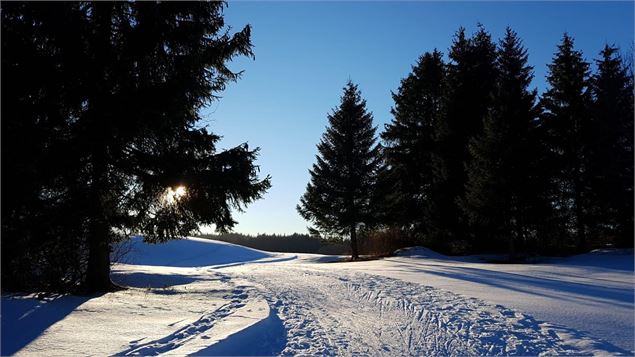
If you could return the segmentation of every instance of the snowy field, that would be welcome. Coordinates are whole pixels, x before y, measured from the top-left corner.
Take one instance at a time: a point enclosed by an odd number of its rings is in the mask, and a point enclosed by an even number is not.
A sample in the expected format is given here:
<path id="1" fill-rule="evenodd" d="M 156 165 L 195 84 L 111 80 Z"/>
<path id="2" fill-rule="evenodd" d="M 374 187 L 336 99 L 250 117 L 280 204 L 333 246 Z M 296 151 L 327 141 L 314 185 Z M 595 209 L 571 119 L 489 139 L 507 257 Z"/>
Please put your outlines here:
<path id="1" fill-rule="evenodd" d="M 32 296 L 2 296 L 2 355 L 280 355 L 315 354 L 338 355 L 583 355 L 594 354 L 633 355 L 634 319 L 633 251 L 598 251 L 570 258 L 546 259 L 533 265 L 483 263 L 479 257 L 450 258 L 422 248 L 401 251 L 398 256 L 381 260 L 350 263 L 332 263 L 335 257 L 305 254 L 269 253 L 220 242 L 192 238 L 159 245 L 147 245 L 134 238 L 128 246 L 129 252 L 113 267 L 112 280 L 131 289 L 94 297 L 50 296 L 39 300 Z"/>

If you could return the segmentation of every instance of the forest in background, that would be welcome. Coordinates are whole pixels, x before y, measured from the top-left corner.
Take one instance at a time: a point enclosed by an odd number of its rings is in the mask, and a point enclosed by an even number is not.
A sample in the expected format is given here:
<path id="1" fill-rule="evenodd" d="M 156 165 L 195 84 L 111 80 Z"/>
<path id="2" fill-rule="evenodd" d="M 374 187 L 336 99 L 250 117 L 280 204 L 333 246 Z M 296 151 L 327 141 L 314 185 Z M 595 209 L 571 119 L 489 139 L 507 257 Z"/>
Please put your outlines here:
<path id="1" fill-rule="evenodd" d="M 311 178 L 297 208 L 299 213 L 312 224 L 311 233 L 315 235 L 349 237 L 353 260 L 359 256 L 359 234 L 381 241 L 393 237 L 395 246 L 421 244 L 448 254 L 507 253 L 513 262 L 535 254 L 565 255 L 605 246 L 633 247 L 633 71 L 631 58 L 620 55 L 619 48 L 606 44 L 595 59 L 595 69 L 575 47 L 573 37 L 565 32 L 548 67 L 547 89 L 540 97 L 532 86 L 533 69 L 528 63 L 528 52 L 519 36 L 509 27 L 497 44 L 482 25 L 470 37 L 462 27 L 455 34 L 447 59 L 436 49 L 421 56 L 393 96 L 392 120 L 379 135 L 358 86 L 349 81 L 344 88 L 340 103 L 328 116 L 329 125 L 317 147 L 319 154 L 310 172 Z"/>
<path id="2" fill-rule="evenodd" d="M 220 234 L 202 234 L 197 237 L 236 244 L 256 249 L 273 252 L 303 253 L 333 255 L 351 255 L 351 246 L 345 237 L 334 237 L 326 238 L 304 234 L 262 234 L 252 235 L 237 233 L 222 233 Z M 401 239 L 399 231 L 360 231 L 359 249 L 360 255 L 379 257 L 391 255 L 397 249 L 405 247 L 412 242 Z"/>
<path id="3" fill-rule="evenodd" d="M 328 240 L 306 234 L 300 234 L 296 233 L 288 235 L 279 234 L 266 234 L 250 235 L 238 233 L 223 233 L 219 234 L 206 234 L 198 235 L 198 237 L 226 242 L 266 251 L 275 252 L 304 253 L 335 255 L 341 255 L 350 253 L 349 245 L 341 240 Z"/>

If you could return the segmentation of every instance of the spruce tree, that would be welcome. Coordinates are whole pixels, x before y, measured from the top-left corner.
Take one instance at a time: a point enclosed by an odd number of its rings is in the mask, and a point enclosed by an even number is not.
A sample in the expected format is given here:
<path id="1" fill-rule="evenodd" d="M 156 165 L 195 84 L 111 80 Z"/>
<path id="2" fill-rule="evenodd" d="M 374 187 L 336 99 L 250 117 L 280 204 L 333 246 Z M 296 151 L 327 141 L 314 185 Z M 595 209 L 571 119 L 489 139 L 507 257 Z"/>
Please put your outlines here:
<path id="1" fill-rule="evenodd" d="M 176 3 L 128 2 L 96 2 L 92 3 L 2 3 L 3 48 L 3 73 L 17 73 L 2 81 L 3 88 L 21 87 L 18 96 L 3 89 L 3 140 L 9 135 L 19 136 L 14 141 L 26 140 L 31 132 L 42 142 L 40 150 L 19 157 L 33 159 L 25 169 L 3 174 L 3 192 L 7 192 L 11 183 L 20 181 L 19 173 L 26 172 L 28 178 L 27 197 L 14 200 L 2 210 L 3 256 L 12 256 L 2 266 L 16 262 L 26 266 L 37 264 L 55 267 L 55 259 L 47 256 L 46 248 L 51 246 L 74 252 L 70 265 L 79 266 L 80 274 L 71 278 L 69 284 L 83 283 L 86 292 L 110 290 L 110 245 L 130 233 L 143 233 L 147 241 L 158 242 L 181 237 L 196 231 L 199 224 L 213 224 L 222 231 L 235 225 L 231 212 L 232 207 L 239 209 L 261 196 L 269 186 L 269 179 L 259 180 L 254 162 L 258 151 L 243 145 L 220 153 L 216 148 L 219 137 L 198 126 L 199 111 L 215 99 L 227 82 L 237 80 L 241 74 L 231 71 L 225 64 L 237 56 L 252 56 L 249 25 L 232 35 L 225 27 L 222 14 L 225 4 L 221 2 Z M 35 251 L 22 244 L 10 245 L 17 251 L 5 252 L 5 238 L 11 241 L 31 240 L 45 230 L 44 243 Z M 35 288 L 44 288 L 40 269 L 25 269 L 33 272 Z M 33 252 L 43 259 L 33 261 Z M 68 273 L 54 279 L 68 279 Z M 31 106 L 37 110 L 22 111 Z M 32 71 L 43 76 L 31 76 Z"/>
<path id="2" fill-rule="evenodd" d="M 442 115 L 434 126 L 434 150 L 432 154 L 432 164 L 434 176 L 426 217 L 428 224 L 428 236 L 434 240 L 449 242 L 455 240 L 464 240 L 469 238 L 468 222 L 458 204 L 464 196 L 467 179 L 466 168 L 470 160 L 468 149 L 469 140 L 482 132 L 482 122 L 491 102 L 491 94 L 494 88 L 496 73 L 496 47 L 483 27 L 479 28 L 472 38 L 467 38 L 463 27 L 456 33 L 449 55 L 450 61 L 447 65 L 446 84 L 442 104 Z"/>
<path id="3" fill-rule="evenodd" d="M 425 225 L 424 214 L 432 181 L 431 152 L 433 148 L 433 126 L 439 117 L 445 68 L 441 53 L 435 50 L 431 53 L 427 52 L 421 56 L 409 75 L 403 79 L 397 93 L 392 94 L 395 105 L 391 111 L 394 117 L 391 123 L 387 124 L 381 136 L 385 143 L 385 151 L 387 163 L 386 178 L 390 183 L 392 188 L 388 197 L 389 220 L 400 227 L 416 234 L 421 234 Z"/>
<path id="4" fill-rule="evenodd" d="M 300 215 L 312 223 L 317 231 L 330 235 L 349 236 L 353 260 L 358 258 L 357 230 L 360 225 L 372 226 L 376 221 L 375 208 L 372 204 L 375 194 L 377 178 L 381 160 L 380 146 L 376 144 L 375 129 L 372 125 L 372 114 L 367 111 L 365 102 L 362 98 L 357 86 L 349 81 L 344 89 L 340 104 L 328 117 L 329 125 L 318 146 L 319 155 L 310 172 L 311 178 L 297 208 Z"/>
<path id="5" fill-rule="evenodd" d="M 576 238 L 578 249 L 585 249 L 587 242 L 586 232 L 587 226 L 586 217 L 589 204 L 587 168 L 588 150 L 586 139 L 590 133 L 591 94 L 589 88 L 589 64 L 582 58 L 582 53 L 574 49 L 574 42 L 572 37 L 565 33 L 551 64 L 549 64 L 549 73 L 547 77 L 549 88 L 544 94 L 541 101 L 544 111 L 541 121 L 546 133 L 550 156 L 550 169 L 554 187 L 552 201 L 558 215 L 562 221 L 563 226 Z"/>
<path id="6" fill-rule="evenodd" d="M 633 104 L 633 76 L 619 55 L 617 48 L 606 45 L 600 53 L 600 57 L 597 61 L 597 72 L 592 78 L 593 107 L 591 129 L 586 139 L 589 148 L 588 173 L 590 190 L 589 194 L 592 207 L 591 217 L 596 234 L 615 237 L 618 245 L 627 246 L 633 244 L 633 119 L 634 115 Z"/>
<path id="7" fill-rule="evenodd" d="M 531 207 L 541 192 L 536 192 L 537 187 L 534 168 L 538 158 L 537 144 L 534 138 L 534 128 L 538 114 L 536 103 L 536 90 L 530 90 L 529 86 L 533 77 L 532 67 L 527 65 L 527 52 L 515 32 L 507 28 L 505 36 L 500 44 L 498 53 L 496 86 L 492 98 L 492 105 L 485 117 L 483 134 L 471 140 L 469 150 L 472 158 L 468 166 L 468 176 L 465 199 L 461 201 L 463 210 L 469 218 L 472 225 L 481 227 L 480 232 L 487 232 L 489 237 L 480 236 L 481 239 L 492 238 L 491 247 L 498 242 L 508 241 L 510 257 L 514 258 L 518 243 L 522 243 L 531 232 Z"/>
<path id="8" fill-rule="evenodd" d="M 83 104 L 86 79 L 82 76 L 86 66 L 84 34 L 87 29 L 81 3 L 38 4 L 23 2 L 1 3 L 2 22 L 2 213 L 2 290 L 61 289 L 81 281 L 85 272 L 85 239 L 82 215 L 84 197 L 79 193 L 82 186 L 80 156 L 75 143 L 72 122 L 76 121 Z"/>

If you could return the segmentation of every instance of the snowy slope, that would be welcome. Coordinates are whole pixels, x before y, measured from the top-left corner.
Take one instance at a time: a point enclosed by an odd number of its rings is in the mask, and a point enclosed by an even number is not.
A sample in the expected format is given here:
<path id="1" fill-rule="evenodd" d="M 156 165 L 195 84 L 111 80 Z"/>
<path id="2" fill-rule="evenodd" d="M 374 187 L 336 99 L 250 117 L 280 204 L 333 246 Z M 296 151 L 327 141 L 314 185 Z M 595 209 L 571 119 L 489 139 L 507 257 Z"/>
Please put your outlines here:
<path id="1" fill-rule="evenodd" d="M 137 236 L 122 244 L 122 250 L 124 254 L 116 259 L 120 263 L 139 265 L 183 267 L 210 266 L 218 266 L 248 262 L 275 256 L 274 254 L 215 240 L 212 245 L 209 240 L 192 237 L 180 240 L 173 240 L 160 244 L 144 244 L 141 237 Z"/>
<path id="2" fill-rule="evenodd" d="M 128 252 L 113 269 L 113 281 L 132 287 L 127 290 L 95 297 L 58 296 L 41 301 L 31 296 L 2 296 L 2 354 L 75 355 L 89 353 L 99 355 L 278 355 L 315 354 L 340 355 L 446 355 L 633 354 L 633 285 L 632 252 L 620 255 L 604 252 L 553 261 L 538 265 L 500 265 L 480 263 L 476 257 L 452 259 L 425 249 L 408 249 L 400 256 L 382 260 L 352 263 L 324 263 L 335 258 L 317 255 L 270 253 L 219 242 L 196 239 L 173 241 L 163 245 L 148 245 L 135 238 L 127 246 Z"/>
<path id="3" fill-rule="evenodd" d="M 588 333 L 630 351 L 634 350 L 634 297 L 635 283 L 633 271 L 633 250 L 611 251 L 599 251 L 568 258 L 549 258 L 538 264 L 489 264 L 480 262 L 479 257 L 447 257 L 423 248 L 401 252 L 402 256 L 377 261 L 348 264 L 338 264 L 337 268 L 365 272 L 371 271 L 375 274 L 430 286 L 512 308 L 529 314 L 537 319 Z"/>

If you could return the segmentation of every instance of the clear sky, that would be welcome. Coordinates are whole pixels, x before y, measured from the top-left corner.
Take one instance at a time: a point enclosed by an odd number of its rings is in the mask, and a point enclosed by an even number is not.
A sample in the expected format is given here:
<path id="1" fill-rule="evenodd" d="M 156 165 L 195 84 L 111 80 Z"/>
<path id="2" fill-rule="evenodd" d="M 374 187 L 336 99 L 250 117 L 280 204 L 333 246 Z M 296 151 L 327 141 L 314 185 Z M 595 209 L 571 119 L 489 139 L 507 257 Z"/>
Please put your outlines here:
<path id="1" fill-rule="evenodd" d="M 327 124 L 327 114 L 338 105 L 343 86 L 349 78 L 358 84 L 379 132 L 391 119 L 392 91 L 396 91 L 402 78 L 406 76 L 420 55 L 436 48 L 446 54 L 456 30 L 463 25 L 469 34 L 475 31 L 477 23 L 481 22 L 497 42 L 507 26 L 511 26 L 523 40 L 529 52 L 529 61 L 535 68 L 534 88 L 544 91 L 547 67 L 565 31 L 574 37 L 576 48 L 582 51 L 588 61 L 594 60 L 605 43 L 614 44 L 622 48 L 624 55 L 633 56 L 634 2 L 231 2 L 225 11 L 226 23 L 237 30 L 251 23 L 255 59 L 238 59 L 231 64 L 232 69 L 245 71 L 242 79 L 228 86 L 221 99 L 203 111 L 204 122 L 212 132 L 224 136 L 219 147 L 228 148 L 246 142 L 252 147 L 261 147 L 258 163 L 263 177 L 269 173 L 272 177 L 272 187 L 263 199 L 249 206 L 245 213 L 237 213 L 235 217 L 239 223 L 233 231 L 250 234 L 306 232 L 307 224 L 296 211 L 296 207 L 309 179 L 308 172 L 315 160 L 316 146 Z"/>

